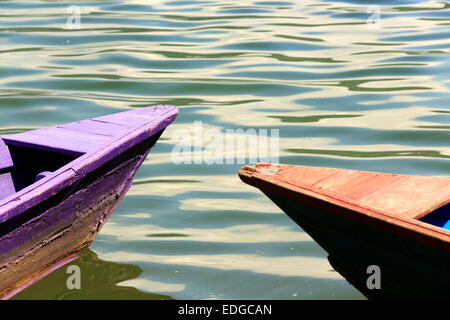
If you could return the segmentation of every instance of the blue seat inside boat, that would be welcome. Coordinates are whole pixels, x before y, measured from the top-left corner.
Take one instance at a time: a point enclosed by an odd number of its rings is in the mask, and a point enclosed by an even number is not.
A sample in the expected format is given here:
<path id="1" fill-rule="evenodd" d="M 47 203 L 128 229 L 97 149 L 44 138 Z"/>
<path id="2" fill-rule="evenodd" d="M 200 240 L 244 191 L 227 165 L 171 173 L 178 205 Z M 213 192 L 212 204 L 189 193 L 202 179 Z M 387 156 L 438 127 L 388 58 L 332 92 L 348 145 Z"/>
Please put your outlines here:
<path id="1" fill-rule="evenodd" d="M 450 204 L 448 204 L 434 211 L 426 216 L 419 219 L 420 221 L 434 225 L 445 229 L 450 230 Z"/>
<path id="2" fill-rule="evenodd" d="M 0 199 L 3 199 L 16 192 L 12 176 L 10 170 L 13 166 L 12 158 L 8 148 L 0 137 Z"/>

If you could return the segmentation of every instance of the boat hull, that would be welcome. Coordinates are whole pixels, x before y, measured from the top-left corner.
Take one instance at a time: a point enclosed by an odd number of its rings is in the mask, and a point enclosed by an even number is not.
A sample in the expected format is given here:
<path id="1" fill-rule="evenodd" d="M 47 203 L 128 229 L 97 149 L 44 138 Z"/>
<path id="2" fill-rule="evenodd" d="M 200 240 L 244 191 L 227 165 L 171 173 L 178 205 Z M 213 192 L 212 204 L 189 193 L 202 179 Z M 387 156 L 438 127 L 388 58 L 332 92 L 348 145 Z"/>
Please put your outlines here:
<path id="1" fill-rule="evenodd" d="M 370 299 L 450 299 L 450 231 L 423 221 L 431 216 L 444 221 L 449 213 L 450 179 L 443 177 L 426 177 L 341 169 L 288 165 L 259 164 L 255 166 L 244 166 L 238 174 L 244 182 L 261 190 L 322 247 L 329 255 L 329 260 L 333 267 L 364 295 Z"/>
<path id="2" fill-rule="evenodd" d="M 376 225 L 350 218 L 351 214 L 343 209 L 336 210 L 323 208 L 299 202 L 293 199 L 272 193 L 263 192 L 307 233 L 325 250 L 329 253 L 328 258 L 334 269 L 369 299 L 450 299 L 450 278 L 449 274 L 450 266 L 450 254 L 447 250 L 437 247 L 431 247 L 424 241 L 412 241 L 411 235 L 403 235 L 393 228 L 388 226 Z M 375 289 L 368 283 L 373 272 L 368 267 L 375 266 L 379 267 L 380 287 Z"/>
<path id="3" fill-rule="evenodd" d="M 89 245 L 94 239 L 115 208 L 132 184 L 132 178 L 163 131 L 161 131 L 117 156 L 92 172 L 63 189 L 47 200 L 34 206 L 16 218 L 2 224 L 0 230 L 0 289 L 0 297 L 7 298 L 24 288 L 56 265 L 65 260 L 69 262 L 71 257 Z"/>

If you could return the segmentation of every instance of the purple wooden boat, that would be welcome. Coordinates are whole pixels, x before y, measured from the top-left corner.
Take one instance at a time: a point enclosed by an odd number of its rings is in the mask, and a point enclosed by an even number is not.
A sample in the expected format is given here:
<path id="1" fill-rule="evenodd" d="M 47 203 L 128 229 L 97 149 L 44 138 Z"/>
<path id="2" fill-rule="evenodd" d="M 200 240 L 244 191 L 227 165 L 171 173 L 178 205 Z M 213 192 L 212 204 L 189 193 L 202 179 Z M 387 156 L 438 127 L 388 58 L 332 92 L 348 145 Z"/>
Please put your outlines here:
<path id="1" fill-rule="evenodd" d="M 0 297 L 9 297 L 62 263 L 70 261 L 75 254 L 90 244 L 114 209 L 130 187 L 135 173 L 166 127 L 174 121 L 178 113 L 174 106 L 159 105 L 47 128 L 0 137 Z"/>

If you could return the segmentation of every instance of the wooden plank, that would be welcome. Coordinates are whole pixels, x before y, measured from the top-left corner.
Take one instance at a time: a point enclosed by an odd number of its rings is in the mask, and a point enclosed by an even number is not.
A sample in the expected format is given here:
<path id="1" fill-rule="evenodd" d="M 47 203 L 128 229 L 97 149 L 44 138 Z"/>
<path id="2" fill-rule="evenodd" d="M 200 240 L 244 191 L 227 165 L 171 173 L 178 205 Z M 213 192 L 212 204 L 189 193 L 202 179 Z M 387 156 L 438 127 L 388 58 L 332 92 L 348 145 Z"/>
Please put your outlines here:
<path id="1" fill-rule="evenodd" d="M 52 128 L 47 128 L 30 131 L 14 135 L 13 137 L 8 136 L 4 138 L 5 142 L 12 145 L 27 147 L 70 154 L 77 156 L 99 148 L 104 143 L 109 140 L 108 136 L 86 132 L 73 130 L 57 127 L 50 127 Z"/>
<path id="2" fill-rule="evenodd" d="M 0 137 L 0 170 L 3 169 L 5 169 L 13 167 L 13 162 L 8 148 L 2 139 Z"/>
<path id="3" fill-rule="evenodd" d="M 343 202 L 392 215 L 403 216 L 417 219 L 438 208 L 450 202 L 450 179 L 441 177 L 431 177 L 372 172 L 354 170 L 301 166 L 277 165 L 276 175 L 265 166 L 255 169 L 259 174 L 263 174 L 262 178 L 271 181 L 276 181 L 311 191 L 317 194 L 324 195 Z M 267 172 L 266 177 L 263 172 Z"/>
<path id="4" fill-rule="evenodd" d="M 94 119 L 85 120 L 66 124 L 58 126 L 58 128 L 63 128 L 71 130 L 78 131 L 95 134 L 108 136 L 109 137 L 113 137 L 124 133 L 129 130 L 122 125 L 104 122 L 98 121 Z"/>
<path id="5" fill-rule="evenodd" d="M 12 173 L 2 173 L 4 174 L 0 174 L 0 199 L 6 198 L 7 197 L 15 193 L 16 192 L 11 174 Z"/>
<path id="6" fill-rule="evenodd" d="M 125 112 L 117 113 L 100 117 L 94 118 L 94 120 L 117 124 L 124 126 L 128 128 L 132 128 L 143 124 L 156 117 L 158 117 L 162 114 L 170 112 L 175 107 L 168 105 L 158 105 L 150 107 L 143 108 L 139 108 L 131 110 Z"/>
<path id="7" fill-rule="evenodd" d="M 134 127 L 137 125 L 143 124 L 148 121 L 148 119 L 145 115 L 134 113 L 136 112 L 127 112 L 129 113 L 124 116 L 119 116 L 116 114 L 106 116 L 97 118 L 95 118 L 95 120 L 113 124 L 125 126 L 125 127 L 130 128 Z"/>
<path id="8" fill-rule="evenodd" d="M 172 113 L 176 108 L 172 106 L 159 105 L 150 107 L 135 109 L 110 115 L 85 120 L 61 125 L 54 127 L 39 129 L 17 134 L 9 135 L 4 138 L 5 142 L 12 145 L 35 148 L 50 151 L 54 151 L 79 156 L 98 149 L 108 141 L 113 142 L 115 138 L 118 138 L 132 132 L 137 128 L 150 123 L 157 123 L 157 120 Z"/>

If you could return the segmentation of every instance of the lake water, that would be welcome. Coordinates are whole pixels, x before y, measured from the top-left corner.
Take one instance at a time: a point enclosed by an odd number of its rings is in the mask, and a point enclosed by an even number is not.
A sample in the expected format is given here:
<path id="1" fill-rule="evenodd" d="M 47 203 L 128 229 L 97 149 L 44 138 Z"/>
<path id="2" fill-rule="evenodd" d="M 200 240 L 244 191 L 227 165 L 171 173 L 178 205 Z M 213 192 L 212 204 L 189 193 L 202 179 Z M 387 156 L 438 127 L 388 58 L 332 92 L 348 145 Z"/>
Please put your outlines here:
<path id="1" fill-rule="evenodd" d="M 174 164 L 170 154 L 177 142 L 172 138 L 176 130 L 192 128 L 197 120 L 207 129 L 279 129 L 280 163 L 429 175 L 449 175 L 450 94 L 450 3 L 442 1 L 385 0 L 381 1 L 277 1 L 273 0 L 209 1 L 129 1 L 1 1 L 0 6 L 0 133 L 4 135 L 156 104 L 174 104 L 181 110 L 178 119 L 165 133 L 137 175 L 133 187 L 90 248 L 75 262 L 82 271 L 82 290 L 66 290 L 66 269 L 62 268 L 20 294 L 16 298 L 63 299 L 77 298 L 182 299 L 365 299 L 362 295 L 345 281 L 328 263 L 326 253 L 259 191 L 242 183 L 236 174 L 242 164 Z M 81 13 L 78 26 L 77 11 Z"/>

